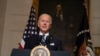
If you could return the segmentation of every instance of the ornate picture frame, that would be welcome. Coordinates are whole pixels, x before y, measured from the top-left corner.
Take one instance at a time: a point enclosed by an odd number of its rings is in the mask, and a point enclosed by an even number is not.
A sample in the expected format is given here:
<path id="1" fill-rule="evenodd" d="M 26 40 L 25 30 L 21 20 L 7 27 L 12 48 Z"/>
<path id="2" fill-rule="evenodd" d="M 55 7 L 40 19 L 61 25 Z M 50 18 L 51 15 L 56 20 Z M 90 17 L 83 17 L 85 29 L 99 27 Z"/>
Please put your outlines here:
<path id="1" fill-rule="evenodd" d="M 89 1 L 91 0 L 33 0 L 33 2 L 35 6 L 34 6 L 36 10 L 36 17 L 38 20 L 38 16 L 42 14 L 43 13 L 47 13 L 51 15 L 53 19 L 52 21 L 53 21 L 51 32 L 51 36 L 52 35 L 62 40 L 62 43 L 64 51 L 66 51 L 73 52 L 73 48 L 75 43 L 77 33 L 78 33 L 80 25 L 82 19 L 83 11 L 83 7 L 84 5 L 86 10 L 87 14 L 89 20 L 89 7 L 90 9 L 89 4 L 90 4 Z M 61 4 L 63 10 L 63 14 L 62 14 L 61 13 L 60 18 L 59 20 L 56 16 L 58 15 L 56 13 L 57 9 L 57 5 L 60 4 Z M 63 18 L 63 21 L 59 21 L 62 19 Z M 63 17 L 61 16 L 63 15 Z"/>

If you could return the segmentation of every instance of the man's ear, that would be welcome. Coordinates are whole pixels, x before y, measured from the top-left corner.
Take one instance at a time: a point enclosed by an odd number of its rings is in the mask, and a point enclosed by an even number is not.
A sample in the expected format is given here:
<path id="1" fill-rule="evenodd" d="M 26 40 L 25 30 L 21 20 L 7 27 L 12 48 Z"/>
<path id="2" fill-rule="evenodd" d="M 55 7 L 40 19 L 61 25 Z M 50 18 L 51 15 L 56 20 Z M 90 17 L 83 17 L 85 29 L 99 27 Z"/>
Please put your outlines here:
<path id="1" fill-rule="evenodd" d="M 52 24 L 50 24 L 50 30 L 52 28 Z"/>

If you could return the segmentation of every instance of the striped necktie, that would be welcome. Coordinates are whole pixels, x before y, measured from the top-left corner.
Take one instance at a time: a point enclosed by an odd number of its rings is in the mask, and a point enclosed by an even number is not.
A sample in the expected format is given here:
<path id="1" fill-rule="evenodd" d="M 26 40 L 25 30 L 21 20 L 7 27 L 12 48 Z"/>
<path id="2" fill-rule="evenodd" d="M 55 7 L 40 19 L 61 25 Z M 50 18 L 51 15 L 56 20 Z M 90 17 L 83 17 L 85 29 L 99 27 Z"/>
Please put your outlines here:
<path id="1" fill-rule="evenodd" d="M 42 45 L 46 45 L 45 40 L 44 36 L 45 38 L 45 35 L 42 35 L 41 43 Z"/>

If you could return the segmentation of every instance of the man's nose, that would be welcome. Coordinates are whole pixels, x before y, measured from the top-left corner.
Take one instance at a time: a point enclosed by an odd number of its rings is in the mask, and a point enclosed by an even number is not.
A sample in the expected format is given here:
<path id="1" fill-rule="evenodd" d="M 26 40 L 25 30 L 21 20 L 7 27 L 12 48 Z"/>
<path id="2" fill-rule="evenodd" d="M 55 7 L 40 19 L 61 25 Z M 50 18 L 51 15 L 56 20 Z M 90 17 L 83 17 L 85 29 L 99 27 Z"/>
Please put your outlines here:
<path id="1" fill-rule="evenodd" d="M 46 23 L 43 24 L 46 25 Z"/>

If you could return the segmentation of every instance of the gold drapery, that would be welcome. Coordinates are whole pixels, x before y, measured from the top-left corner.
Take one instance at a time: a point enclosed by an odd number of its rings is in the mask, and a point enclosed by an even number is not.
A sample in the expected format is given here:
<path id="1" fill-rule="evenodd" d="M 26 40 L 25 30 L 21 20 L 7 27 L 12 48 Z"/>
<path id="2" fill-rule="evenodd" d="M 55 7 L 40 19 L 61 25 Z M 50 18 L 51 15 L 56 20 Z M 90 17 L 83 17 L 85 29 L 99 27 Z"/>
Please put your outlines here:
<path id="1" fill-rule="evenodd" d="M 33 0 L 33 4 L 32 4 L 34 7 L 36 14 L 35 12 L 36 18 L 37 20 L 38 16 L 38 12 L 39 4 L 39 0 Z"/>

